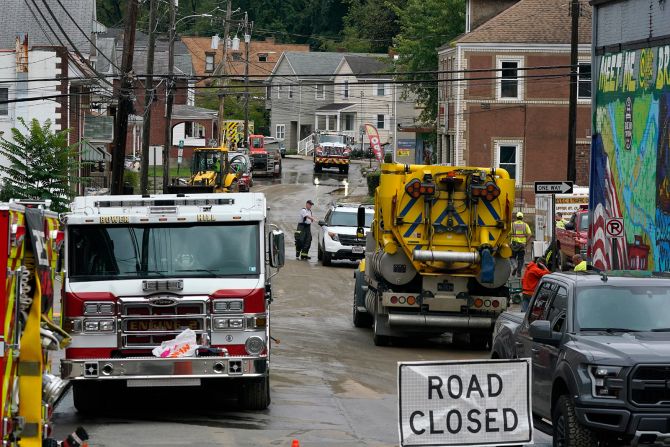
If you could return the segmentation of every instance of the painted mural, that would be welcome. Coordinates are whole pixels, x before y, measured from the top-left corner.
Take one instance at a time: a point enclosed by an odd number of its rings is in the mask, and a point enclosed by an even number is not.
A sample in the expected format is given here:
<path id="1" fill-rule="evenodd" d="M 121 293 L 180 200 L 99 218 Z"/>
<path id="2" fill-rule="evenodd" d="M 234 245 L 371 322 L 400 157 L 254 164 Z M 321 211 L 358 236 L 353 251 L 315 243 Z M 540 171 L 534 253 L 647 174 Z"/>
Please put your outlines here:
<path id="1" fill-rule="evenodd" d="M 591 254 L 594 266 L 601 269 L 624 269 L 670 271 L 670 127 L 670 45 L 603 55 L 600 59 L 593 119 L 594 130 L 591 160 L 590 208 L 592 213 L 590 234 Z M 624 238 L 608 238 L 607 231 L 608 218 L 622 217 L 624 222 Z"/>

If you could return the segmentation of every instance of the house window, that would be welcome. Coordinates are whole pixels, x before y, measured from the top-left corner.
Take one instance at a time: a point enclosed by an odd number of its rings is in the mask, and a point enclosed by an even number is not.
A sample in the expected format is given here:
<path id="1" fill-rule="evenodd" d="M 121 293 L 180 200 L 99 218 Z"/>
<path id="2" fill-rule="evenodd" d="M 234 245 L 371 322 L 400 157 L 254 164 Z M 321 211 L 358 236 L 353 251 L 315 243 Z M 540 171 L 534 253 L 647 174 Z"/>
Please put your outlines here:
<path id="1" fill-rule="evenodd" d="M 277 124 L 276 126 L 276 130 L 275 135 L 277 139 L 284 139 L 285 137 L 285 125 L 283 124 Z"/>
<path id="2" fill-rule="evenodd" d="M 214 54 L 209 54 L 209 53 L 205 55 L 205 72 L 213 72 L 214 70 Z"/>
<path id="3" fill-rule="evenodd" d="M 497 84 L 497 99 L 522 99 L 522 86 L 519 77 L 519 68 L 521 68 L 522 62 L 522 58 L 518 58 L 516 59 L 512 59 L 498 60 L 498 74 L 499 80 Z"/>
<path id="4" fill-rule="evenodd" d="M 328 130 L 337 130 L 337 115 L 329 115 L 328 118 Z"/>
<path id="5" fill-rule="evenodd" d="M 591 99 L 591 63 L 580 63 L 578 66 L 578 98 L 583 99 Z"/>
<path id="6" fill-rule="evenodd" d="M 242 57 L 241 52 L 233 52 L 232 55 L 232 60 L 235 61 L 242 61 Z"/>
<path id="7" fill-rule="evenodd" d="M 267 62 L 268 60 L 268 54 L 266 53 L 259 53 L 258 56 L 258 61 L 261 62 Z"/>
<path id="8" fill-rule="evenodd" d="M 185 138 L 205 138 L 205 128 L 202 124 L 195 122 L 185 122 L 184 134 Z"/>
<path id="9" fill-rule="evenodd" d="M 287 86 L 288 92 L 288 94 L 287 95 L 290 100 L 291 98 L 292 100 L 293 96 L 292 86 L 290 85 Z"/>
<path id="10" fill-rule="evenodd" d="M 344 82 L 343 89 L 343 98 L 349 98 L 349 85 L 348 81 L 345 80 Z"/>
<path id="11" fill-rule="evenodd" d="M 9 114 L 9 104 L 5 101 L 8 101 L 8 93 L 9 89 L 7 88 L 0 88 L 0 101 L 2 101 L 6 103 L 4 103 L 0 104 L 0 116 L 5 116 Z"/>
<path id="12" fill-rule="evenodd" d="M 385 84 L 381 83 L 376 85 L 376 96 L 385 96 L 386 92 L 385 91 Z"/>
<path id="13" fill-rule="evenodd" d="M 315 88 L 315 98 L 318 99 L 325 99 L 325 86 L 322 84 L 317 84 Z"/>
<path id="14" fill-rule="evenodd" d="M 277 87 L 277 99 L 279 99 L 281 97 L 282 87 L 283 86 L 279 85 Z"/>
<path id="15" fill-rule="evenodd" d="M 347 115 L 344 115 L 344 130 L 350 131 L 353 130 L 353 115 L 349 114 L 345 114 Z"/>
<path id="16" fill-rule="evenodd" d="M 266 99 L 270 100 L 271 98 L 271 96 L 272 86 L 267 86 L 266 89 Z"/>
<path id="17" fill-rule="evenodd" d="M 500 141 L 495 143 L 495 158 L 496 156 L 495 166 L 507 170 L 511 178 L 514 179 L 517 186 L 521 186 L 521 174 L 522 170 L 521 157 L 521 151 L 522 143 L 519 141 Z"/>
<path id="18" fill-rule="evenodd" d="M 377 117 L 377 128 L 380 129 L 385 129 L 385 115 L 382 114 L 378 114 Z"/>

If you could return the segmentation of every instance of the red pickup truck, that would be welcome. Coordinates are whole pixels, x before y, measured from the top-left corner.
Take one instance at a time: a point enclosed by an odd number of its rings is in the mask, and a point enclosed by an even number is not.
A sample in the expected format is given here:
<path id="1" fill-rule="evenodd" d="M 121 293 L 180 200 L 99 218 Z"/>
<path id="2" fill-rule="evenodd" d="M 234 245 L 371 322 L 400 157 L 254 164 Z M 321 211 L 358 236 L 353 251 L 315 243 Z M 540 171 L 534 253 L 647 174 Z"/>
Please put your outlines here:
<path id="1" fill-rule="evenodd" d="M 560 264 L 561 270 L 568 270 L 572 265 L 572 257 L 576 254 L 580 254 L 586 259 L 588 245 L 587 238 L 589 223 L 589 217 L 588 210 L 580 209 L 573 214 L 569 222 L 565 223 L 565 228 L 556 228 L 556 237 L 560 258 Z"/>

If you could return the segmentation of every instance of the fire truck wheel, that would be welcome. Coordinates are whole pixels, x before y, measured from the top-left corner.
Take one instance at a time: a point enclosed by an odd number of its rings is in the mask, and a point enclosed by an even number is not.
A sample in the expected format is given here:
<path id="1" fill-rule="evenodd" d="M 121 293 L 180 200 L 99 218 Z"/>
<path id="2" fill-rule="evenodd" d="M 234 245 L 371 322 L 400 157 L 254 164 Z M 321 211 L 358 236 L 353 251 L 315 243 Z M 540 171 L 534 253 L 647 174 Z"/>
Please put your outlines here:
<path id="1" fill-rule="evenodd" d="M 342 167 L 341 172 L 344 174 L 348 174 L 349 170 L 349 166 L 348 165 L 344 165 L 346 166 Z"/>
<path id="2" fill-rule="evenodd" d="M 314 172 L 317 173 L 321 173 L 322 171 L 322 166 L 320 165 L 315 164 L 314 167 Z"/>
<path id="3" fill-rule="evenodd" d="M 270 385 L 269 376 L 245 380 L 241 388 L 239 398 L 239 402 L 241 409 L 250 410 L 261 410 L 266 409 L 269 405 L 271 400 L 270 395 Z"/>
<path id="4" fill-rule="evenodd" d="M 72 386 L 73 402 L 77 412 L 84 414 L 90 414 L 94 412 L 96 408 L 99 408 L 97 396 L 98 387 L 96 383 L 88 382 L 75 382 Z"/>

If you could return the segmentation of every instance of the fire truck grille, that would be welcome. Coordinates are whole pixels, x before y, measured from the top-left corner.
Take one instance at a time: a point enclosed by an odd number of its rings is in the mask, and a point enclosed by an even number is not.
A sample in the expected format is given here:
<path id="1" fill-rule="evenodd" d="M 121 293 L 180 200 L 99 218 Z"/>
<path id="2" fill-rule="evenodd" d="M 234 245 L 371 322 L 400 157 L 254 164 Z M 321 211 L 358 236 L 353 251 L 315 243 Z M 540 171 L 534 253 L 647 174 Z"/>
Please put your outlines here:
<path id="1" fill-rule="evenodd" d="M 207 299 L 189 300 L 184 300 L 167 297 L 150 300 L 138 298 L 121 300 L 121 342 L 122 348 L 130 348 L 134 349 L 151 348 L 158 346 L 164 341 L 172 339 L 185 329 L 189 328 L 196 332 L 198 344 L 205 344 L 205 335 L 207 331 Z"/>

